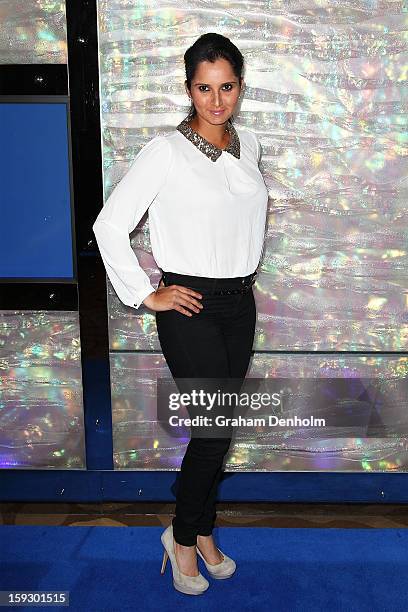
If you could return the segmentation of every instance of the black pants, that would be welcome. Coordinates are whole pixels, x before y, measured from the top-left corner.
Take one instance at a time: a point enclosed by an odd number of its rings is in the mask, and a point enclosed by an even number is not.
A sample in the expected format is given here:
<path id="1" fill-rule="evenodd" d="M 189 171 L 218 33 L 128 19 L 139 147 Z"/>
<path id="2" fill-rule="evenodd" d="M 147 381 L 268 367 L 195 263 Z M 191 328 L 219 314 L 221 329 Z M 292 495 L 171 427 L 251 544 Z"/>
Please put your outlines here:
<path id="1" fill-rule="evenodd" d="M 227 278 L 219 279 L 178 274 L 164 271 L 162 278 L 165 285 L 178 284 L 201 292 L 203 309 L 190 317 L 175 310 L 156 311 L 156 324 L 162 351 L 173 378 L 231 378 L 244 380 L 249 364 L 256 324 L 256 310 L 252 287 L 256 272 L 246 277 Z M 196 544 L 197 535 L 211 535 L 216 517 L 216 493 L 223 469 L 223 461 L 232 441 L 229 434 L 226 438 L 191 438 L 182 461 L 176 498 L 176 511 L 172 522 L 175 541 L 183 545 L 191 546 Z M 213 293 L 221 289 L 232 290 L 246 288 L 247 293 L 217 295 Z"/>

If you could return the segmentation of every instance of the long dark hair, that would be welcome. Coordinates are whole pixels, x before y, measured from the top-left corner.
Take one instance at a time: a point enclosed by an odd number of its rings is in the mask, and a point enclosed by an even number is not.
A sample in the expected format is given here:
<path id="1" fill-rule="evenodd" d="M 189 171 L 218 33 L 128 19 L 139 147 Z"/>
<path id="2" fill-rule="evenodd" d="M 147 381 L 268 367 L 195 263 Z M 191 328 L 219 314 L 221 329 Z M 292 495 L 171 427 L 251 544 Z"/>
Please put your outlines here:
<path id="1" fill-rule="evenodd" d="M 202 61 L 207 61 L 214 62 L 217 58 L 222 58 L 230 62 L 233 72 L 241 83 L 244 60 L 243 56 L 237 47 L 225 36 L 215 33 L 207 33 L 202 35 L 196 40 L 192 46 L 188 48 L 184 55 L 184 60 L 186 76 L 186 86 L 191 93 L 191 82 L 194 77 L 198 64 Z M 196 110 L 193 102 L 191 102 L 191 106 L 186 120 L 189 120 L 196 116 Z M 227 120 L 232 123 L 233 115 Z"/>

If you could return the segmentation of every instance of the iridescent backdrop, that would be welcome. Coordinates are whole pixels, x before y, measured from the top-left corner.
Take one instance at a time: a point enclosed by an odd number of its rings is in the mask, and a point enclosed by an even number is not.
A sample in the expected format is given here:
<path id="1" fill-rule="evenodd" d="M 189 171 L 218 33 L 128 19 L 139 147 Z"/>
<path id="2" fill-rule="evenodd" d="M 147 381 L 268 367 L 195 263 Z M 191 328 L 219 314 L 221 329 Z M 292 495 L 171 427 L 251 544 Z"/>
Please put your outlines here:
<path id="1" fill-rule="evenodd" d="M 188 100 L 184 90 L 183 52 L 203 33 L 216 31 L 229 37 L 240 48 L 246 60 L 245 95 L 235 121 L 256 131 L 263 147 L 262 170 L 270 195 L 267 234 L 255 292 L 258 318 L 250 376 L 300 375 L 298 366 L 307 378 L 330 362 L 335 375 L 347 377 L 350 366 L 354 376 L 376 376 L 396 363 L 398 376 L 406 376 L 407 357 L 382 355 L 384 351 L 405 352 L 408 344 L 407 291 L 407 216 L 405 203 L 407 191 L 407 9 L 402 2 L 275 1 L 237 2 L 148 1 L 98 0 L 98 21 L 105 200 L 125 173 L 139 149 L 157 133 L 167 134 L 187 114 Z M 142 306 L 138 312 L 120 303 L 108 281 L 115 468 L 174 469 L 180 464 L 183 448 L 164 449 L 168 442 L 154 432 L 154 415 L 142 393 L 151 386 L 155 371 L 166 376 L 152 312 Z M 253 440 L 238 462 L 231 452 L 228 470 L 406 470 L 404 441 L 351 439 L 328 448 L 285 449 L 285 453 L 264 453 L 264 441 Z M 160 274 L 150 250 L 148 218 L 146 213 L 131 238 L 140 263 L 156 285 Z M 332 355 L 295 355 L 299 351 L 328 350 Z M 338 355 L 335 351 L 373 352 L 377 355 Z M 126 411 L 121 405 L 125 394 Z"/>
<path id="2" fill-rule="evenodd" d="M 1 310 L 0 317 L 0 468 L 71 469 L 82 469 L 86 468 L 84 433 L 82 376 L 81 363 L 79 318 L 78 311 L 13 311 Z M 67 64 L 67 54 L 65 2 L 45 0 L 0 0 L 0 64 Z"/>
<path id="3" fill-rule="evenodd" d="M 67 56 L 65 1 L 56 0 L 0 0 L 0 64 L 67 64 Z"/>
<path id="4" fill-rule="evenodd" d="M 341 428 L 331 429 L 328 436 L 300 439 L 297 430 L 290 436 L 287 431 L 275 431 L 271 428 L 261 428 L 254 433 L 247 429 L 237 428 L 227 458 L 226 471 L 406 471 L 408 462 L 408 439 L 403 435 L 385 438 L 365 437 L 346 437 Z M 156 420 L 156 379 L 172 377 L 162 354 L 135 352 L 130 354 L 112 353 L 111 358 L 113 412 L 114 465 L 119 469 L 158 470 L 178 470 L 189 439 L 188 431 L 183 439 L 169 434 Z M 408 364 L 407 357 L 387 355 L 364 356 L 360 355 L 316 355 L 286 354 L 274 355 L 258 352 L 251 358 L 250 377 L 301 378 L 383 377 L 389 379 L 406 376 Z M 314 417 L 322 416 L 311 410 Z"/>
<path id="5" fill-rule="evenodd" d="M 85 452 L 79 318 L 78 311 L 10 311 L 2 310 L 0 314 L 0 387 L 1 391 L 0 414 L 0 468 L 37 468 L 82 469 L 86 467 Z"/>

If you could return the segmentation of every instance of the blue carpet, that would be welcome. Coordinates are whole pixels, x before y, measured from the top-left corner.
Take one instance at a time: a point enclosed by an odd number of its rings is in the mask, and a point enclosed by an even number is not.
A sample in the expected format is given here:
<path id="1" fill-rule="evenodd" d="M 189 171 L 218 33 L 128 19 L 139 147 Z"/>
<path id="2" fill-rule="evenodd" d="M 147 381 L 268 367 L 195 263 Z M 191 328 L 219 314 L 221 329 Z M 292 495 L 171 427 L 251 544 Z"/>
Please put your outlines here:
<path id="1" fill-rule="evenodd" d="M 210 579 L 210 588 L 201 596 L 189 596 L 176 592 L 172 585 L 170 560 L 164 575 L 160 575 L 162 548 L 160 538 L 162 527 L 72 527 L 50 526 L 0 526 L 0 590 L 65 590 L 70 592 L 70 607 L 19 607 L 18 610 L 62 610 L 92 612 L 135 610 L 162 612 L 182 610 L 218 610 L 226 605 L 237 612 L 243 610 L 283 612 L 343 611 L 352 612 L 378 611 L 397 612 L 408 609 L 408 530 L 401 529 L 216 528 L 214 532 L 218 546 L 237 561 L 237 572 L 232 578 L 222 581 Z M 205 567 L 200 560 L 200 570 L 208 578 Z"/>

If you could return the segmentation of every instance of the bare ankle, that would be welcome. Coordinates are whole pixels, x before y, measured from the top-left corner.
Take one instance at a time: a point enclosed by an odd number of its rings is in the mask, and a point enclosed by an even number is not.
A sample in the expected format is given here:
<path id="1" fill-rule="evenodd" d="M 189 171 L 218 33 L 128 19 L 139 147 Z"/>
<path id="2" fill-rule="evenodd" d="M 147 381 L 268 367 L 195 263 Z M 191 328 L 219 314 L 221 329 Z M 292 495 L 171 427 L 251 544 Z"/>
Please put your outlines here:
<path id="1" fill-rule="evenodd" d="M 177 564 L 182 572 L 183 573 L 190 576 L 196 576 L 199 574 L 197 561 L 196 546 L 185 546 L 178 543 L 174 540 L 174 546 Z"/>
<path id="2" fill-rule="evenodd" d="M 194 551 L 195 545 L 185 545 L 178 543 L 174 538 L 174 545 L 178 547 L 179 549 L 189 551 L 187 550 L 191 550 Z"/>
<path id="3" fill-rule="evenodd" d="M 197 544 L 199 545 L 210 546 L 214 544 L 214 542 L 212 534 L 211 534 L 207 536 L 198 535 L 197 538 Z"/>

